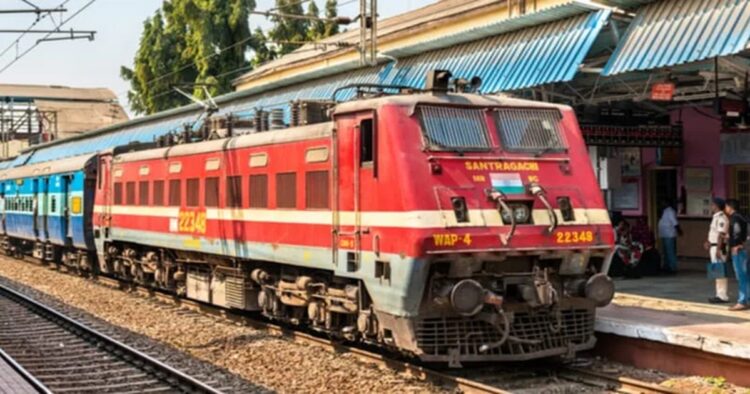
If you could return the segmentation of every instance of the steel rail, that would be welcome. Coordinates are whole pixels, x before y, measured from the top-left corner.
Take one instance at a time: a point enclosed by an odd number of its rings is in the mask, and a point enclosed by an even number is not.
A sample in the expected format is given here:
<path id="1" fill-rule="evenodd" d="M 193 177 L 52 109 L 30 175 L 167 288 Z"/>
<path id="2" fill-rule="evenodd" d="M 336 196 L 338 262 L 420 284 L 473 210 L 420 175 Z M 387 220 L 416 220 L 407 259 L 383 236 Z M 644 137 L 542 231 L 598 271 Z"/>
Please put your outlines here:
<path id="1" fill-rule="evenodd" d="M 44 394 L 52 394 L 52 391 L 41 382 L 29 372 L 20 364 L 13 358 L 0 348 L 0 358 L 6 363 L 14 370 L 28 383 L 38 392 Z"/>
<path id="2" fill-rule="evenodd" d="M 10 288 L 4 285 L 0 285 L 0 294 L 26 307 L 35 313 L 58 324 L 68 330 L 82 333 L 115 349 L 124 355 L 138 361 L 157 372 L 165 375 L 167 380 L 172 379 L 178 382 L 174 386 L 187 391 L 216 394 L 220 394 L 221 392 L 194 378 L 172 367 L 109 336 L 99 332 L 45 305 Z"/>
<path id="3" fill-rule="evenodd" d="M 576 368 L 568 367 L 559 372 L 560 377 L 567 380 L 578 382 L 592 386 L 602 386 L 596 382 L 605 382 L 603 388 L 611 389 L 621 393 L 658 394 L 678 394 L 682 392 L 656 384 L 638 380 L 633 378 L 613 376 L 597 372 Z"/>

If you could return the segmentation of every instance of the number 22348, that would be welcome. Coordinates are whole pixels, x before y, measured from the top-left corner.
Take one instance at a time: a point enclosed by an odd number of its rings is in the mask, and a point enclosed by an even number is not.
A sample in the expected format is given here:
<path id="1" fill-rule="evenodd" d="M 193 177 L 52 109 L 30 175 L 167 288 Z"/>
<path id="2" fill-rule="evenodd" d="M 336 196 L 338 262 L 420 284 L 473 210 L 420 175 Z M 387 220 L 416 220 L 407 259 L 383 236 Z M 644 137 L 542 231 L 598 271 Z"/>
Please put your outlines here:
<path id="1" fill-rule="evenodd" d="M 593 231 L 587 231 L 560 231 L 555 234 L 555 242 L 559 244 L 591 243 L 594 239 Z"/>

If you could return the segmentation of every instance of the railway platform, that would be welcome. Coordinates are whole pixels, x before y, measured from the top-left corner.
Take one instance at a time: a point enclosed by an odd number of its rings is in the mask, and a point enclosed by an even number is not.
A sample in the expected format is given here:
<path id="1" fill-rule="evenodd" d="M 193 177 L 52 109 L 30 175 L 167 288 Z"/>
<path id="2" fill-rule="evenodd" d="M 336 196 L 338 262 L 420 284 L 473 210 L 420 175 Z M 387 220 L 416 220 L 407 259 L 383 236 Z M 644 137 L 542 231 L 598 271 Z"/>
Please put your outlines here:
<path id="1" fill-rule="evenodd" d="M 3 355 L 0 355 L 0 393 L 17 394 L 35 394 L 40 392 L 39 389 L 35 388 L 20 372 L 15 369 L 4 359 Z"/>
<path id="2" fill-rule="evenodd" d="M 706 300 L 713 295 L 714 283 L 706 278 L 705 273 L 688 271 L 674 276 L 647 277 L 640 279 L 625 279 L 616 281 L 617 294 L 613 303 L 605 308 L 598 310 L 596 329 L 599 339 L 598 352 L 607 357 L 644 368 L 656 368 L 675 373 L 722 376 L 737 384 L 750 385 L 750 377 L 746 372 L 750 365 L 750 311 L 733 312 L 728 310 L 729 304 L 710 304 Z M 736 284 L 730 282 L 730 301 L 736 301 Z"/>

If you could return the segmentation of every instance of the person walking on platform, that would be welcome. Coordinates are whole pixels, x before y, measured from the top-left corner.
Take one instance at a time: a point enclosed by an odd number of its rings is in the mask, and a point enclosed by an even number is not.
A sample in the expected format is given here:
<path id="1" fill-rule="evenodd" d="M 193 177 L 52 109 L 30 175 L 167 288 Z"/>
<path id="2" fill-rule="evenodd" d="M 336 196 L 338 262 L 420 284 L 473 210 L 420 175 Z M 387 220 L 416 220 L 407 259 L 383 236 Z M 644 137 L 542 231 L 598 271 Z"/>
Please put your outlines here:
<path id="1" fill-rule="evenodd" d="M 662 211 L 658 224 L 658 231 L 662 246 L 662 250 L 664 258 L 664 271 L 668 274 L 676 274 L 677 270 L 677 247 L 676 242 L 679 231 L 679 224 L 677 218 L 677 213 L 670 203 L 666 202 Z"/>
<path id="2" fill-rule="evenodd" d="M 725 212 L 729 218 L 729 224 L 728 243 L 731 256 L 736 277 L 738 281 L 738 300 L 737 304 L 729 308 L 732 311 L 739 311 L 749 309 L 750 283 L 748 277 L 748 268 L 747 253 L 745 249 L 745 245 L 748 236 L 747 221 L 737 210 L 739 203 L 735 200 L 728 200 L 726 204 Z"/>
<path id="3" fill-rule="evenodd" d="M 728 233 L 729 225 L 729 221 L 727 216 L 724 212 L 725 208 L 725 201 L 720 198 L 715 198 L 711 205 L 711 210 L 713 215 L 708 234 L 707 240 L 704 246 L 709 251 L 710 261 L 708 273 L 710 278 L 715 278 L 715 295 L 707 300 L 711 303 L 725 303 L 729 302 L 728 293 L 728 280 L 726 276 L 726 259 L 724 251 L 724 240 Z"/>

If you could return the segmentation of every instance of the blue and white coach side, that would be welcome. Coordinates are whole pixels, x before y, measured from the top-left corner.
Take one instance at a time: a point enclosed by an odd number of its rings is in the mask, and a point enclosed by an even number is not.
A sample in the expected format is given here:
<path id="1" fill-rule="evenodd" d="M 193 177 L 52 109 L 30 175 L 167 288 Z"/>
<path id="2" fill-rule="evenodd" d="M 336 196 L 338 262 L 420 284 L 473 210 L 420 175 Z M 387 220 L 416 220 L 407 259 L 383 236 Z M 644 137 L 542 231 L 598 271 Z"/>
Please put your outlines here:
<path id="1" fill-rule="evenodd" d="M 89 154 L 70 158 L 11 168 L 0 172 L 0 183 L 2 187 L 2 213 L 4 220 L 4 229 L 2 246 L 6 254 L 19 256 L 31 253 L 35 257 L 44 261 L 59 262 L 88 271 L 95 262 L 92 257 L 95 253 L 91 223 L 93 210 L 96 175 L 96 154 Z"/>

